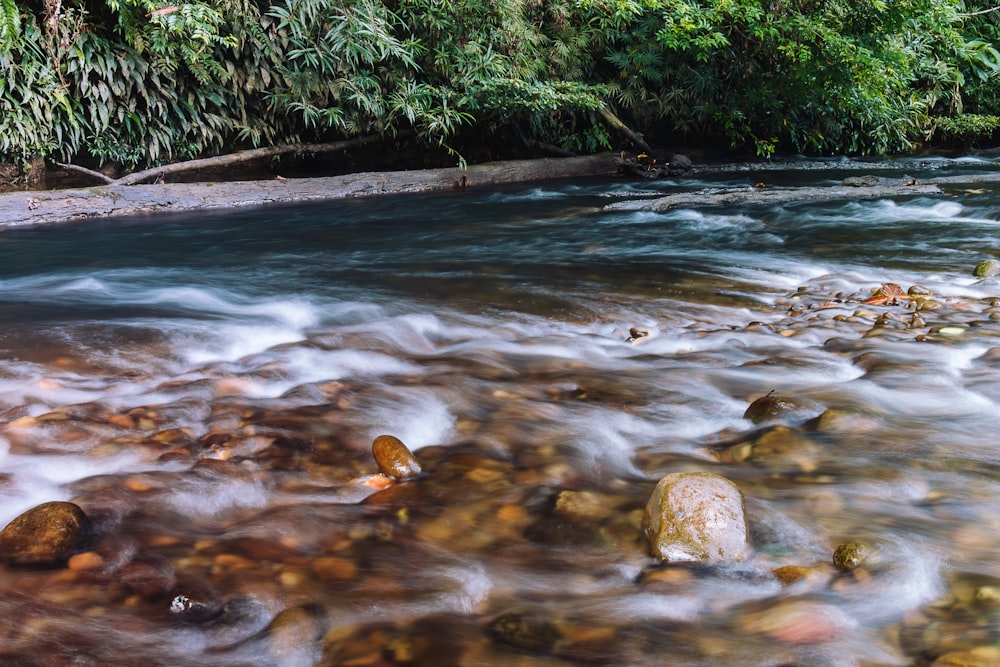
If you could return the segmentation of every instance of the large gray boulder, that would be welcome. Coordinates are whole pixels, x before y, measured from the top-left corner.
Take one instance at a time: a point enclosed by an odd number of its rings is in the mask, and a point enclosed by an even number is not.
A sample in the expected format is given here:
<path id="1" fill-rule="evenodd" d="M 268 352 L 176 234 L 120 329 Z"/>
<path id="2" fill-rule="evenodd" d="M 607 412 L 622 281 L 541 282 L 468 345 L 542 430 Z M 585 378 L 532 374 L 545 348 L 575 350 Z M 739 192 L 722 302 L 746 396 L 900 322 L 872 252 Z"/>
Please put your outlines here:
<path id="1" fill-rule="evenodd" d="M 734 483 L 718 474 L 692 472 L 669 474 L 659 481 L 646 505 L 642 525 L 651 555 L 665 562 L 690 562 L 721 563 L 742 561 L 749 553 L 749 538 L 742 493 Z"/>

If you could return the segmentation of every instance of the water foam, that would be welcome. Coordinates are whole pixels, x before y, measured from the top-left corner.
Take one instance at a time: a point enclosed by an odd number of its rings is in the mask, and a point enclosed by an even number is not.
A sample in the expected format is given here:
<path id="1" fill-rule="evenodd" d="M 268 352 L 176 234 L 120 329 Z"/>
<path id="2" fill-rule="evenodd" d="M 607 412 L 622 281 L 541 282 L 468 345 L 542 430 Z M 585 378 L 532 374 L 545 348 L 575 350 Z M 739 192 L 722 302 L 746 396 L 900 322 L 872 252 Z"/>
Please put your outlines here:
<path id="1" fill-rule="evenodd" d="M 442 398 L 432 391 L 424 389 L 409 389 L 395 392 L 391 399 L 380 401 L 369 409 L 368 439 L 372 440 L 380 434 L 391 434 L 401 439 L 412 451 L 425 446 L 449 442 L 457 419 Z"/>

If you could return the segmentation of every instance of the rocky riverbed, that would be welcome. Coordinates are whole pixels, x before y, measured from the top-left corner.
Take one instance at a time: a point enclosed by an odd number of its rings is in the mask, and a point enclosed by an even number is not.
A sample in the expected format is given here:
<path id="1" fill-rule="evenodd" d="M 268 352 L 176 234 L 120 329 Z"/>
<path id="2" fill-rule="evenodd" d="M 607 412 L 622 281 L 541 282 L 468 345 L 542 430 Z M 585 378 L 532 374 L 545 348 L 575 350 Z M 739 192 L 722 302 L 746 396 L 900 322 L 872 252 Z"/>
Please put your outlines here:
<path id="1" fill-rule="evenodd" d="M 368 665 L 996 665 L 998 599 L 995 442 L 1000 320 L 990 185 L 894 200 L 677 210 L 621 209 L 607 203 L 653 200 L 679 189 L 754 187 L 755 183 L 694 181 L 683 183 L 577 183 L 454 196 L 373 199 L 196 216 L 158 216 L 9 231 L 0 247 L 0 405 L 0 491 L 5 529 L 0 535 L 0 663 L 15 665 L 209 665 L 226 667 Z M 689 546 L 699 524 L 680 521 L 685 546 L 657 548 L 656 527 L 699 512 L 728 535 L 719 559 Z M 704 503 L 679 511 L 663 481 L 695 478 L 732 490 L 725 514 Z M 808 187 L 843 187 L 839 171 Z"/>
<path id="2" fill-rule="evenodd" d="M 273 401 L 247 400 L 256 382 L 283 372 L 280 362 L 251 375 L 228 375 L 222 366 L 195 380 L 177 379 L 156 388 L 166 401 L 119 411 L 100 401 L 71 404 L 33 415 L 25 406 L 10 407 L 0 426 L 11 457 L 77 455 L 85 461 L 140 460 L 142 472 L 107 473 L 70 484 L 71 507 L 83 508 L 87 525 L 71 510 L 28 524 L 42 548 L 72 523 L 81 533 L 46 560 L 17 558 L 27 539 L 23 520 L 1 533 L 5 617 L 2 660 L 11 665 L 158 664 L 156 645 L 170 640 L 190 664 L 361 665 L 426 664 L 646 664 L 665 651 L 688 664 L 736 663 L 748 646 L 768 646 L 775 665 L 799 659 L 799 647 L 834 642 L 853 631 L 854 623 L 835 602 L 839 597 L 876 600 L 887 579 L 906 571 L 905 553 L 877 544 L 839 544 L 831 533 L 825 559 L 770 550 L 774 527 L 760 522 L 760 504 L 793 491 L 823 519 L 835 518 L 851 501 L 829 483 L 841 475 L 830 440 L 842 451 L 868 448 L 883 411 L 876 405 L 823 410 L 808 396 L 758 397 L 749 430 L 710 433 L 696 455 L 638 453 L 634 464 L 647 473 L 670 469 L 722 473 L 752 498 L 749 531 L 755 545 L 740 573 L 786 599 L 776 603 L 750 602 L 721 627 L 704 627 L 682 608 L 652 623 L 640 615 L 608 618 L 599 599 L 609 594 L 666 595 L 681 602 L 719 572 L 650 557 L 641 517 L 655 485 L 630 476 L 595 480 L 571 463 L 558 439 L 540 446 L 528 424 L 545 424 L 555 406 L 593 402 L 637 405 L 651 398 L 626 378 L 586 373 L 568 387 L 563 362 L 532 366 L 531 381 L 510 389 L 493 388 L 457 424 L 459 443 L 420 449 L 419 462 L 400 440 L 383 435 L 374 451 L 354 435 L 353 421 L 382 390 L 362 379 L 299 385 Z M 928 349 L 945 350 L 973 332 L 1000 337 L 1000 296 L 978 299 L 940 297 L 919 286 L 847 294 L 821 282 L 790 292 L 740 329 L 693 322 L 687 333 L 697 336 L 775 336 L 817 340 L 869 376 L 899 373 Z M 940 595 L 887 627 L 888 643 L 919 665 L 993 665 L 1000 582 L 956 572 Z M 971 561 L 992 559 L 994 544 L 968 523 L 956 523 L 952 538 Z M 929 488 L 906 501 L 915 515 L 948 515 L 952 499 Z M 526 577 L 538 603 L 560 597 L 564 585 L 597 598 L 584 606 L 532 605 L 517 592 Z M 90 372 L 66 355 L 39 361 L 49 372 L 37 380 L 40 389 L 61 384 L 67 372 Z M 493 387 L 504 371 L 466 359 L 460 372 Z M 434 386 L 449 376 L 440 372 L 424 376 L 405 373 L 398 379 L 414 388 Z M 118 638 L 123 634 L 149 638 L 123 656 Z M 495 572 L 517 572 L 522 583 L 504 582 Z M 305 348 L 330 345 L 321 337 L 296 344 Z M 927 470 L 947 468 L 948 461 L 927 459 Z M 985 364 L 998 355 L 999 344 L 975 362 Z M 766 363 L 795 363 L 794 357 L 777 356 Z M 620 346 L 649 344 L 644 337 Z"/>

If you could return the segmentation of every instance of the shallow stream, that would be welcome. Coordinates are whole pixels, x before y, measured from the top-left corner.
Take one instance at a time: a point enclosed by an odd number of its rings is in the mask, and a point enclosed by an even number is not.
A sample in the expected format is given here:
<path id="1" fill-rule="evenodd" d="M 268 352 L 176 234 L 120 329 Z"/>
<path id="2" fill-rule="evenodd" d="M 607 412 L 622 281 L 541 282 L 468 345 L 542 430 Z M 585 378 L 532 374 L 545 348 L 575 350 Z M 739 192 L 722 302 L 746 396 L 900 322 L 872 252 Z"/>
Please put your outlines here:
<path id="1" fill-rule="evenodd" d="M 700 180 L 556 182 L 508 189 L 91 222 L 0 232 L 0 526 L 41 501 L 73 500 L 93 521 L 88 553 L 57 569 L 0 568 L 0 663 L 6 665 L 229 666 L 496 665 L 944 665 L 957 656 L 1000 663 L 1000 279 L 971 277 L 977 262 L 1000 257 L 1000 191 L 993 186 L 953 187 L 941 197 L 656 213 L 603 210 L 607 203 L 702 187 L 837 183 L 850 172 L 828 171 L 732 174 Z M 711 471 L 735 481 L 745 496 L 753 553 L 744 563 L 720 566 L 660 565 L 639 540 L 639 516 L 658 478 L 676 471 Z M 383 488 L 369 449 L 377 434 L 394 434 L 415 451 L 425 475 Z M 796 407 L 763 425 L 743 418 L 749 402 L 774 390 Z M 913 177 L 996 170 L 990 161 L 914 162 Z M 844 541 L 865 545 L 864 566 L 847 574 L 832 567 L 832 551 Z M 896 283 L 916 297 L 870 302 L 881 283 Z M 206 613 L 177 614 L 178 590 Z"/>

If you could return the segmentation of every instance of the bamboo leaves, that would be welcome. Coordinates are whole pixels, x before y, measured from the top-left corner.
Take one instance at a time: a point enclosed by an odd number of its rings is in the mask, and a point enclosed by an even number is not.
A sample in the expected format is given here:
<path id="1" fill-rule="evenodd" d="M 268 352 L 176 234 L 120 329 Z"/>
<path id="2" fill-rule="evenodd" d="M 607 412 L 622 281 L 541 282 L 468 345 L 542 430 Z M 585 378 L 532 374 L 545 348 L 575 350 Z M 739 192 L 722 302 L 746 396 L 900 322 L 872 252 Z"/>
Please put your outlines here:
<path id="1" fill-rule="evenodd" d="M 907 149 L 938 128 L 948 137 L 959 133 L 946 119 L 1000 116 L 1000 23 L 994 14 L 966 11 L 958 0 L 779 2 L 748 0 L 392 0 L 112 0 L 0 0 L 0 159 L 56 154 L 67 161 L 77 154 L 132 167 L 252 145 L 407 132 L 444 147 L 471 125 L 476 133 L 588 151 L 611 146 L 611 138 L 600 112 L 610 102 L 634 126 L 657 132 L 659 143 L 707 139 L 751 148 L 766 156 L 779 148 L 813 152 L 891 153 Z M 993 124 L 979 122 L 975 137 L 992 130 Z"/>

